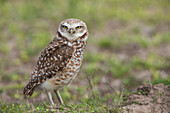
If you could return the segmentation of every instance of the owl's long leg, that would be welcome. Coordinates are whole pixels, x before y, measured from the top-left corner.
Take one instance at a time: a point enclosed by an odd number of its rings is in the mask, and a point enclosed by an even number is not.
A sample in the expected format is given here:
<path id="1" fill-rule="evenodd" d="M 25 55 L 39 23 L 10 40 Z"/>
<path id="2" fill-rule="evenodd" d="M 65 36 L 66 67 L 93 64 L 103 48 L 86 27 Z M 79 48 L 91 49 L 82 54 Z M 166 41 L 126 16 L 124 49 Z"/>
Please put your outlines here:
<path id="1" fill-rule="evenodd" d="M 53 106 L 55 106 L 54 101 L 53 103 L 51 92 L 46 90 L 46 94 L 47 94 L 49 100 Z"/>
<path id="2" fill-rule="evenodd" d="M 58 90 L 54 90 L 55 93 L 60 103 L 60 104 L 64 105 L 64 103 L 60 94 Z"/>

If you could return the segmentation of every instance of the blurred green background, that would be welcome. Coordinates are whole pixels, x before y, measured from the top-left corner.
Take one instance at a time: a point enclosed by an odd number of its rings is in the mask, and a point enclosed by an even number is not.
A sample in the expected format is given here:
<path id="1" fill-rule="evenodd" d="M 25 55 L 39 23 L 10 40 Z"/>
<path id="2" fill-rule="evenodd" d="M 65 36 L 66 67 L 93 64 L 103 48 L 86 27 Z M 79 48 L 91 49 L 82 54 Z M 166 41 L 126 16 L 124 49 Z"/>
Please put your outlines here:
<path id="1" fill-rule="evenodd" d="M 40 53 L 47 44 L 52 40 L 56 33 L 58 24 L 65 19 L 70 18 L 77 18 L 82 20 L 87 24 L 89 31 L 89 35 L 88 44 L 84 56 L 84 60 L 79 74 L 71 84 L 65 88 L 61 90 L 61 94 L 65 102 L 76 104 L 82 99 L 86 99 L 92 97 L 97 97 L 102 98 L 101 105 L 113 105 L 116 100 L 114 99 L 115 94 L 119 93 L 122 88 L 126 91 L 132 91 L 143 82 L 150 82 L 153 84 L 159 83 L 170 84 L 170 18 L 169 14 L 170 10 L 170 0 L 89 0 L 26 0 L 0 0 L 0 97 L 1 103 L 19 103 L 24 102 L 22 91 L 29 79 L 29 75 L 33 70 Z M 35 92 L 33 96 L 30 100 L 34 103 L 40 103 L 46 100 L 45 93 Z"/>

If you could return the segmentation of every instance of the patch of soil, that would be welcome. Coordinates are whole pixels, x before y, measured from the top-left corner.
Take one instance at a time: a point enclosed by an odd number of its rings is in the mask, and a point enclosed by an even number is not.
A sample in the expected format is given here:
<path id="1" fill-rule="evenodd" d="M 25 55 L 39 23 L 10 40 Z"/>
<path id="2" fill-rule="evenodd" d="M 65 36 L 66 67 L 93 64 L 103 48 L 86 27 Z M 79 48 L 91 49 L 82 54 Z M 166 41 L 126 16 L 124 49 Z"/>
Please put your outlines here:
<path id="1" fill-rule="evenodd" d="M 148 83 L 144 83 L 144 84 L 138 87 L 137 92 L 131 94 L 125 97 L 125 102 L 122 106 L 121 109 L 123 109 L 122 113 L 170 113 L 170 85 L 165 86 L 162 84 L 158 84 L 154 86 L 151 85 L 153 84 Z"/>

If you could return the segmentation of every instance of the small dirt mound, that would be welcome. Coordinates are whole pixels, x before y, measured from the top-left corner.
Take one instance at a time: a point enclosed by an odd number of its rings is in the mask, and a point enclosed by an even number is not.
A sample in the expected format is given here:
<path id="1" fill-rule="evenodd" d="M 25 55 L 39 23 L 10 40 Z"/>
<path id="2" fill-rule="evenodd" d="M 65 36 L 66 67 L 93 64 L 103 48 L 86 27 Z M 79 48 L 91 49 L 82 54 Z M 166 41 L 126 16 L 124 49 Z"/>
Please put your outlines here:
<path id="1" fill-rule="evenodd" d="M 163 84 L 159 84 L 152 86 L 152 84 L 148 83 L 144 83 L 144 84 L 138 87 L 137 92 L 131 94 L 125 97 L 125 102 L 121 108 L 123 113 L 170 113 L 170 85 L 164 86 Z"/>

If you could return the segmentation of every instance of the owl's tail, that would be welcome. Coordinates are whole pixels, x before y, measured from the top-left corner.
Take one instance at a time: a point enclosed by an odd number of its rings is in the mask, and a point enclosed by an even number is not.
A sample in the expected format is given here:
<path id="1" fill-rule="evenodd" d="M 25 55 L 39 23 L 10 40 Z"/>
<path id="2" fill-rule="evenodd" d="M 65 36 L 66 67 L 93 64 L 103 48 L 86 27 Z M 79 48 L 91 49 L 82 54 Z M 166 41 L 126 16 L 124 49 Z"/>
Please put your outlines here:
<path id="1" fill-rule="evenodd" d="M 29 97 L 33 94 L 34 90 L 34 89 L 36 85 L 30 82 L 29 82 L 24 89 L 23 92 L 24 95 Z"/>

